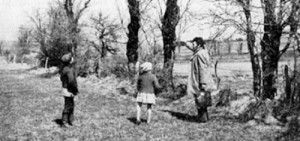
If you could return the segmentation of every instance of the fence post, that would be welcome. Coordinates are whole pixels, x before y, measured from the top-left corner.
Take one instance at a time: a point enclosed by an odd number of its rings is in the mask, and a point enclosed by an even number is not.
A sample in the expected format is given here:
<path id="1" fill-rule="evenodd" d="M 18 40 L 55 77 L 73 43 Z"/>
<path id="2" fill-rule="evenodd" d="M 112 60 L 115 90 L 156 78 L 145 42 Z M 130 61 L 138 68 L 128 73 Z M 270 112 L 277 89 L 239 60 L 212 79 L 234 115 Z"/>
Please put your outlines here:
<path id="1" fill-rule="evenodd" d="M 291 80 L 289 76 L 289 70 L 287 65 L 285 65 L 284 72 L 284 73 L 286 84 L 285 88 L 286 98 L 285 97 L 286 101 L 288 101 L 290 103 L 294 102 L 293 101 L 293 97 L 291 97 Z"/>
<path id="2" fill-rule="evenodd" d="M 46 56 L 45 67 L 46 68 L 48 68 L 48 62 L 49 58 L 47 57 Z"/>

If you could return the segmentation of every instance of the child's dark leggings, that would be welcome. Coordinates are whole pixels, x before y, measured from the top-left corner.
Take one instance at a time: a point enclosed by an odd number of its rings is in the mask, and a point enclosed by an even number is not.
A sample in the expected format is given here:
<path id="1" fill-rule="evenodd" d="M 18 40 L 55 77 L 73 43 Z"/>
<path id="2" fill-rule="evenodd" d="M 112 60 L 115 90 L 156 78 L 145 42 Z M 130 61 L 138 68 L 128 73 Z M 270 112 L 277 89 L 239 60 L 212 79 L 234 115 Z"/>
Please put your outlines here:
<path id="1" fill-rule="evenodd" d="M 201 122 L 205 122 L 209 120 L 208 112 L 207 107 L 200 107 L 202 108 L 197 108 L 198 112 L 198 117 Z"/>
<path id="2" fill-rule="evenodd" d="M 72 123 L 74 119 L 74 97 L 64 97 L 65 101 L 65 103 L 62 115 L 62 119 L 63 121 L 68 123 L 71 124 L 72 124 Z"/>

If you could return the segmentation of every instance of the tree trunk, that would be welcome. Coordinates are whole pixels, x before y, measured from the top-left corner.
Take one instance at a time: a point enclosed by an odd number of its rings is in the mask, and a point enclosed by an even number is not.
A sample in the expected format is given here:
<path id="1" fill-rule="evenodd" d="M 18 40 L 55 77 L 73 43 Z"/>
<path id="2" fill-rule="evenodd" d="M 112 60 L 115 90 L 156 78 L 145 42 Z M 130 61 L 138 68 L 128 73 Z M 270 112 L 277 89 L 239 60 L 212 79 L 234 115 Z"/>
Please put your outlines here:
<path id="1" fill-rule="evenodd" d="M 49 57 L 46 57 L 45 64 L 45 68 L 48 68 L 48 63 Z"/>
<path id="2" fill-rule="evenodd" d="M 17 63 L 17 57 L 15 53 L 13 56 L 13 63 Z"/>
<path id="3" fill-rule="evenodd" d="M 277 90 L 275 86 L 274 85 L 276 81 L 276 80 L 278 65 L 279 58 L 278 58 L 280 51 L 279 53 L 280 39 L 281 33 L 273 32 L 274 30 L 276 31 L 277 29 L 272 28 L 271 30 L 265 29 L 265 33 L 264 33 L 262 41 L 261 40 L 262 51 L 261 55 L 262 59 L 263 80 L 263 99 L 268 98 L 273 99 Z"/>
<path id="4" fill-rule="evenodd" d="M 103 64 L 106 62 L 104 62 L 107 55 L 107 46 L 103 40 L 104 39 L 100 39 L 101 43 L 101 46 L 99 52 L 100 50 L 100 56 L 98 60 L 98 64 L 97 68 L 98 66 L 97 71 L 99 79 L 101 77 L 107 77 L 103 74 L 104 66 Z"/>
<path id="5" fill-rule="evenodd" d="M 279 55 L 280 37 L 275 37 L 279 35 L 275 35 L 278 33 L 273 34 L 275 33 L 272 34 L 272 31 L 268 30 L 267 32 L 266 29 L 261 42 L 262 51 L 261 54 L 262 61 L 263 79 L 263 97 L 261 98 L 265 99 L 268 98 L 273 99 L 277 90 L 275 86 L 276 79 L 278 67 L 278 63 L 279 59 L 278 57 Z M 267 34 L 271 33 L 270 35 Z"/>
<path id="6" fill-rule="evenodd" d="M 104 74 L 103 73 L 104 68 L 103 67 L 103 58 L 99 57 L 98 59 L 98 63 L 97 66 L 98 64 L 97 68 L 96 72 L 97 72 L 99 78 L 103 77 Z M 104 77 L 105 77 L 105 76 L 104 75 Z"/>
<path id="7" fill-rule="evenodd" d="M 128 29 L 129 33 L 127 34 L 128 38 L 127 46 L 127 50 L 126 54 L 128 59 L 128 66 L 129 72 L 131 76 L 133 76 L 138 72 L 134 71 L 137 69 L 135 67 L 138 60 L 138 42 L 139 44 L 138 36 L 140 25 L 140 18 L 139 1 L 137 0 L 128 0 L 129 13 L 130 15 L 131 20 L 128 26 Z"/>
<path id="8" fill-rule="evenodd" d="M 217 83 L 217 89 L 221 88 L 220 87 L 220 84 L 221 80 L 219 76 L 218 75 L 217 68 L 219 60 L 216 60 L 214 67 L 215 71 L 215 75 Z"/>
<path id="9" fill-rule="evenodd" d="M 243 47 L 243 42 L 241 42 L 240 44 L 239 42 L 238 55 L 242 55 Z"/>
<path id="10" fill-rule="evenodd" d="M 108 45 L 104 43 L 106 42 L 102 41 L 101 55 L 101 58 L 105 58 L 107 55 L 107 54 L 108 50 L 107 52 Z"/>
<path id="11" fill-rule="evenodd" d="M 77 53 L 78 39 L 78 35 L 80 31 L 80 30 L 78 27 L 79 18 L 82 16 L 82 12 L 87 8 L 88 8 L 88 4 L 89 4 L 91 0 L 89 0 L 85 1 L 84 6 L 81 8 L 75 13 L 74 12 L 74 1 L 72 0 L 65 0 L 64 5 L 64 9 L 65 9 L 68 20 L 68 30 L 69 28 L 68 35 L 68 46 L 71 46 L 71 49 L 69 50 L 73 55 L 75 62 L 75 63 L 74 67 L 76 68 Z"/>
<path id="12" fill-rule="evenodd" d="M 164 16 L 162 20 L 162 32 L 163 40 L 164 48 L 163 46 L 164 54 L 164 58 L 163 73 L 164 79 L 163 77 L 164 82 L 163 85 L 167 88 L 174 88 L 173 83 L 173 70 L 175 55 L 175 47 L 176 47 L 174 43 L 176 39 L 176 27 L 178 23 L 179 19 L 179 7 L 177 4 L 177 0 L 167 0 L 166 6 L 166 10 Z"/>
<path id="13" fill-rule="evenodd" d="M 289 70 L 287 65 L 286 64 L 284 69 L 285 83 L 286 81 L 285 92 L 286 94 L 285 101 L 290 102 L 292 102 L 291 97 L 291 80 L 289 74 Z"/>
<path id="14" fill-rule="evenodd" d="M 215 41 L 213 41 L 214 53 L 214 55 L 219 55 L 218 52 L 218 48 L 217 50 L 218 45 L 217 47 L 217 42 Z"/>
<path id="15" fill-rule="evenodd" d="M 247 23 L 246 22 L 247 29 L 246 34 L 247 32 L 247 42 L 248 50 L 250 55 L 250 59 L 252 67 L 253 77 L 253 87 L 254 95 L 258 97 L 262 96 L 261 95 L 261 70 L 259 61 L 259 57 L 257 53 L 255 53 L 255 34 L 252 29 L 252 22 L 250 8 L 250 1 L 246 1 L 244 8 L 243 8 Z M 242 44 L 241 45 L 242 47 Z"/>
<path id="16" fill-rule="evenodd" d="M 76 51 L 77 49 L 77 42 L 76 38 L 77 34 L 77 21 L 75 19 L 73 8 L 73 1 L 69 0 L 65 0 L 64 6 L 68 20 L 68 36 L 67 43 L 68 51 L 72 53 L 73 56 L 76 64 L 77 61 Z M 74 68 L 76 65 L 75 63 Z"/>
<path id="17" fill-rule="evenodd" d="M 275 12 L 276 5 L 275 1 L 269 0 L 264 0 L 264 32 L 263 37 L 260 43 L 262 48 L 261 56 L 262 60 L 263 82 L 263 94 L 262 98 L 264 99 L 269 98 L 269 99 L 273 99 L 277 90 L 275 86 L 276 79 L 278 68 L 278 64 L 280 53 L 279 46 L 280 48 L 280 38 L 282 34 L 282 28 L 281 23 L 277 23 L 277 20 Z"/>
<path id="18" fill-rule="evenodd" d="M 231 53 L 231 41 L 227 41 L 228 53 L 229 56 Z"/>
<path id="19" fill-rule="evenodd" d="M 220 52 L 221 48 L 221 43 L 218 42 L 217 46 L 216 50 L 217 48 L 217 55 L 221 56 L 219 55 L 221 55 L 221 50 Z"/>

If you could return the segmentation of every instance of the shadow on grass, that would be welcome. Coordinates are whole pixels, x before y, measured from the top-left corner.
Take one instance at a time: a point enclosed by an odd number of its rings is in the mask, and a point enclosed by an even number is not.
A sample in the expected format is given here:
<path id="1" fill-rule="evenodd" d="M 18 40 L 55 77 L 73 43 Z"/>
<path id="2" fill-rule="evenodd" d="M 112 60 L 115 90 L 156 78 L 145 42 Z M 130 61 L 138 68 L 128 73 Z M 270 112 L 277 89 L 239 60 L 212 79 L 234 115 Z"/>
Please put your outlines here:
<path id="1" fill-rule="evenodd" d="M 41 67 L 35 66 L 33 67 L 32 67 L 28 69 L 24 70 L 27 71 L 29 71 L 36 70 Z"/>
<path id="2" fill-rule="evenodd" d="M 42 78 L 52 78 L 52 77 L 57 75 L 58 73 L 59 75 L 59 70 L 56 70 L 52 72 L 49 70 L 46 72 L 41 74 L 37 74 L 37 77 Z M 36 66 L 25 70 L 24 72 L 29 72 L 35 70 L 42 69 L 44 68 Z"/>
<path id="3" fill-rule="evenodd" d="M 162 112 L 166 112 L 170 114 L 171 114 L 171 116 L 175 117 L 180 120 L 191 122 L 195 122 L 200 123 L 201 121 L 197 118 L 199 117 L 191 115 L 184 113 L 178 112 L 166 110 L 162 110 Z"/>
<path id="4" fill-rule="evenodd" d="M 52 121 L 61 127 L 63 127 L 64 126 L 63 121 L 62 119 L 55 119 Z"/>
<path id="5" fill-rule="evenodd" d="M 135 117 L 130 117 L 126 119 L 130 120 L 129 121 L 135 124 L 138 124 L 137 121 Z M 141 119 L 141 122 L 145 122 L 146 124 L 147 120 L 143 119 Z"/>
<path id="6" fill-rule="evenodd" d="M 59 72 L 57 71 L 58 72 L 48 73 L 41 74 L 37 77 L 44 78 L 52 78 L 52 77 L 57 75 Z"/>

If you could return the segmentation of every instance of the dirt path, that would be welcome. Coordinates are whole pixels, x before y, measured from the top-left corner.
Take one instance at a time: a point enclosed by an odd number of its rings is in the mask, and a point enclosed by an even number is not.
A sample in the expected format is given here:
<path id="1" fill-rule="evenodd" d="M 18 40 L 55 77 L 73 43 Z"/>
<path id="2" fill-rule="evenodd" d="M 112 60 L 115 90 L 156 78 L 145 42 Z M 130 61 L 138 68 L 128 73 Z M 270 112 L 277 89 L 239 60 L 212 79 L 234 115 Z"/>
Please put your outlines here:
<path id="1" fill-rule="evenodd" d="M 48 78 L 43 78 L 19 71 L 8 71 L 0 70 L 0 140 L 261 140 L 272 139 L 278 129 L 270 126 L 260 125 L 251 126 L 223 116 L 220 109 L 211 108 L 209 112 L 211 113 L 211 120 L 206 123 L 198 123 L 194 121 L 192 116 L 183 113 L 177 110 L 181 108 L 179 103 L 176 107 L 168 105 L 155 105 L 153 121 L 149 126 L 144 123 L 138 126 L 133 123 L 135 115 L 135 104 L 133 98 L 128 96 L 120 95 L 114 90 L 112 85 L 108 82 L 104 82 L 98 89 L 94 89 L 88 84 L 83 81 L 79 81 L 80 93 L 76 99 L 75 116 L 76 116 L 74 126 L 67 129 L 60 128 L 54 121 L 61 117 L 61 113 L 63 106 L 63 98 L 59 95 L 60 87 L 60 82 L 58 77 Z M 142 116 L 145 120 L 145 115 Z"/>

